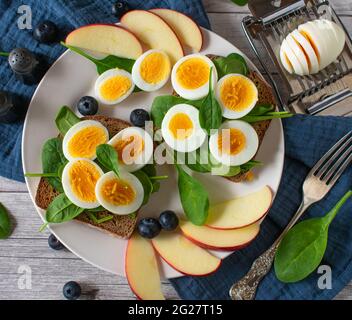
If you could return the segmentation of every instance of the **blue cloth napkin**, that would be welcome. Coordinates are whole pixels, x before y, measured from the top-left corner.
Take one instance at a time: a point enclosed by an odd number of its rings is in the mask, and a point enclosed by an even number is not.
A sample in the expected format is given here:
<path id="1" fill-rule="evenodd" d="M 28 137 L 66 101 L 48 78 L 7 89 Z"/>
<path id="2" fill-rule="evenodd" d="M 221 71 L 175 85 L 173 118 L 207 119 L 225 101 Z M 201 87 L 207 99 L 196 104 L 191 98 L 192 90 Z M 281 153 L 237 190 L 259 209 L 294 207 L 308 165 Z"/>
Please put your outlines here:
<path id="1" fill-rule="evenodd" d="M 24 47 L 43 57 L 50 65 L 66 49 L 58 44 L 53 45 L 41 44 L 32 38 L 32 30 L 20 30 L 17 25 L 18 18 L 22 15 L 17 13 L 19 7 L 24 4 L 30 6 L 32 13 L 32 24 L 33 28 L 40 22 L 46 19 L 51 20 L 57 24 L 63 37 L 70 31 L 80 26 L 96 22 L 114 23 L 118 20 L 111 14 L 111 8 L 115 0 L 100 1 L 96 0 L 54 0 L 46 1 L 28 0 L 24 2 L 17 0 L 1 0 L 0 5 L 0 51 L 8 52 L 17 47 Z M 0 124 L 0 175 L 15 180 L 24 181 L 21 159 L 21 137 L 23 126 L 23 121 L 12 124 Z M 192 16 L 199 24 L 206 28 L 210 28 L 209 21 L 203 8 L 201 0 L 129 0 L 128 3 L 131 9 L 170 8 Z M 36 86 L 27 86 L 18 81 L 7 64 L 6 58 L 0 57 L 0 89 L 9 92 L 19 94 L 29 102 Z"/>
<path id="2" fill-rule="evenodd" d="M 224 260 L 222 265 L 216 273 L 207 277 L 184 277 L 170 280 L 182 299 L 229 299 L 228 291 L 231 285 L 245 275 L 254 260 L 272 244 L 286 225 L 300 204 L 302 194 L 301 190 L 303 182 L 310 168 L 345 134 L 352 129 L 352 118 L 330 117 L 296 116 L 283 121 L 284 125 L 286 152 L 285 162 L 281 184 L 272 208 L 262 224 L 260 234 L 250 246 L 233 254 Z M 330 266 L 332 271 L 332 288 L 324 290 L 318 288 L 318 278 L 322 275 L 315 272 L 303 281 L 293 284 L 285 284 L 277 280 L 273 270 L 264 278 L 257 292 L 256 299 L 331 299 L 349 283 L 352 279 L 352 200 L 348 200 L 330 226 L 328 244 L 322 264 Z M 328 212 L 348 190 L 352 188 L 352 165 L 347 170 L 327 196 L 321 201 L 313 205 L 306 213 L 302 219 L 322 216 Z"/>

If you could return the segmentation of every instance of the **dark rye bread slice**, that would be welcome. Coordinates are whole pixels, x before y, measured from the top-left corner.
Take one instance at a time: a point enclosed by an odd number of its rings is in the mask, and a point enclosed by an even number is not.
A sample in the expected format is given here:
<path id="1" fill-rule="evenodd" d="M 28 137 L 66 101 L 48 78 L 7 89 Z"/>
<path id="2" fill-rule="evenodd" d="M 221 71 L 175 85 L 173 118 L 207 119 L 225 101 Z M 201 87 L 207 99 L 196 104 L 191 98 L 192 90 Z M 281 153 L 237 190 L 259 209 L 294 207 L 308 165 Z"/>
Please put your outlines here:
<path id="1" fill-rule="evenodd" d="M 99 224 L 95 223 L 89 218 L 87 214 L 83 212 L 82 214 L 78 216 L 75 220 L 86 224 L 120 238 L 129 238 L 133 232 L 135 228 L 137 218 L 126 215 L 121 216 L 117 215 L 113 215 L 113 219 Z M 44 178 L 41 178 L 38 187 L 35 200 L 37 206 L 45 210 L 56 196 L 59 194 Z M 95 120 L 100 122 L 108 129 L 110 137 L 116 134 L 120 131 L 130 126 L 129 123 L 122 120 L 96 115 L 98 116 L 89 116 L 82 118 L 85 120 Z M 108 211 L 103 211 L 95 214 L 98 219 L 105 217 L 110 214 Z"/>

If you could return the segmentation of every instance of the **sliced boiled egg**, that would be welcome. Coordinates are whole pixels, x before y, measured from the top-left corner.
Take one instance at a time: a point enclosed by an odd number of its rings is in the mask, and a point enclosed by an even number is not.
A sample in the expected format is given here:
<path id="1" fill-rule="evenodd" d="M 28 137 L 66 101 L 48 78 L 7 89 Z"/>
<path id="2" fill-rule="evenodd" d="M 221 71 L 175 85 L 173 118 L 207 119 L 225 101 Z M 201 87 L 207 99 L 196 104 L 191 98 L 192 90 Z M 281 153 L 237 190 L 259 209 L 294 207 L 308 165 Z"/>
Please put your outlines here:
<path id="1" fill-rule="evenodd" d="M 248 78 L 240 74 L 228 74 L 220 79 L 217 85 L 216 90 L 216 95 L 217 99 L 221 106 L 223 110 L 223 117 L 230 119 L 237 119 L 242 117 L 249 113 L 253 109 L 256 104 L 258 100 L 258 91 L 254 83 Z"/>
<path id="2" fill-rule="evenodd" d="M 63 152 L 66 158 L 70 161 L 79 158 L 85 158 L 93 160 L 96 158 L 96 148 L 98 145 L 107 143 L 109 139 L 109 134 L 107 129 L 100 122 L 92 120 L 85 120 L 79 122 L 70 128 L 65 135 L 63 141 Z"/>
<path id="3" fill-rule="evenodd" d="M 65 194 L 72 203 L 79 207 L 87 209 L 91 209 L 99 207 L 99 203 L 96 197 L 95 192 L 95 188 L 98 181 L 104 174 L 100 167 L 96 163 L 91 160 L 81 158 L 69 162 L 65 167 L 62 174 L 62 183 Z"/>
<path id="4" fill-rule="evenodd" d="M 319 63 L 318 58 L 311 44 L 307 39 L 307 38 L 302 35 L 296 28 L 291 34 L 292 37 L 302 49 L 303 53 L 305 54 L 306 58 L 309 68 L 309 72 L 310 74 L 314 74 L 318 72 L 319 70 Z"/>
<path id="5" fill-rule="evenodd" d="M 113 172 L 109 172 L 103 175 L 98 181 L 95 188 L 95 193 L 100 205 L 112 213 L 120 215 L 124 215 L 136 212 L 141 207 L 144 196 L 144 190 L 140 180 L 132 174 L 121 170 L 119 177 Z"/>
<path id="6" fill-rule="evenodd" d="M 150 135 L 143 129 L 136 127 L 129 127 L 122 130 L 111 139 L 108 143 L 113 146 L 116 150 L 118 155 L 120 167 L 124 169 L 129 172 L 133 172 L 139 170 L 148 163 L 149 163 L 152 158 L 153 154 L 153 141 Z"/>
<path id="7" fill-rule="evenodd" d="M 295 39 L 292 35 L 291 32 L 286 38 L 287 43 L 288 45 L 291 49 L 302 67 L 303 73 L 302 75 L 308 75 L 310 72 L 308 63 L 306 55 L 303 49 Z"/>
<path id="8" fill-rule="evenodd" d="M 135 86 L 132 80 L 131 74 L 124 70 L 116 69 L 110 69 L 101 74 L 96 81 L 95 86 L 95 94 L 99 101 L 104 104 L 108 105 L 112 105 L 117 104 L 126 99 L 133 91 Z"/>
<path id="9" fill-rule="evenodd" d="M 304 71 L 302 66 L 300 62 L 294 52 L 289 45 L 286 39 L 284 39 L 281 45 L 281 49 L 285 56 L 289 62 L 289 65 L 292 66 L 293 72 L 298 75 L 304 75 Z M 283 64 L 285 67 L 286 68 L 285 64 Z M 287 71 L 289 71 L 288 68 Z"/>
<path id="10" fill-rule="evenodd" d="M 187 104 L 178 104 L 169 109 L 162 122 L 161 131 L 164 141 L 173 149 L 180 152 L 190 152 L 196 150 L 202 145 L 206 138 L 206 132 L 201 127 L 199 121 L 199 110 L 192 106 Z"/>
<path id="11" fill-rule="evenodd" d="M 209 85 L 210 71 L 212 67 L 212 78 L 213 86 L 214 88 L 217 81 L 217 71 L 212 61 L 206 56 L 199 54 L 191 54 L 180 59 L 173 67 L 171 77 L 173 87 L 177 94 L 184 98 L 184 99 L 193 100 L 201 99 L 207 95 L 209 91 Z"/>
<path id="12" fill-rule="evenodd" d="M 138 58 L 134 64 L 132 71 L 132 78 L 136 86 L 141 89 L 148 92 L 155 91 L 161 88 L 166 84 L 169 79 L 171 71 L 171 65 L 170 60 L 167 54 L 163 51 L 154 49 L 146 52 Z"/>
<path id="13" fill-rule="evenodd" d="M 209 149 L 214 158 L 221 163 L 228 166 L 237 166 L 246 163 L 254 157 L 258 149 L 259 143 L 258 135 L 252 126 L 244 121 L 236 120 L 224 122 L 217 132 L 211 135 L 209 141 Z"/>

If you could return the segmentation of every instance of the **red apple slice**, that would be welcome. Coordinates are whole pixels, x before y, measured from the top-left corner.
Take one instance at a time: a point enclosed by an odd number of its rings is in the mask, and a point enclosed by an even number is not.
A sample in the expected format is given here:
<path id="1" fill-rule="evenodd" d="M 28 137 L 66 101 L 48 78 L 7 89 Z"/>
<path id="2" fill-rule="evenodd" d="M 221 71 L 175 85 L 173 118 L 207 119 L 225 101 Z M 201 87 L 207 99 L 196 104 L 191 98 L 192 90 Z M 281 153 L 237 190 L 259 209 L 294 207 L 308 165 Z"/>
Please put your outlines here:
<path id="1" fill-rule="evenodd" d="M 183 233 L 188 239 L 204 248 L 216 250 L 226 250 L 231 251 L 240 249 L 244 247 L 250 243 L 258 235 L 260 228 L 259 223 L 255 223 L 249 226 L 242 228 L 238 229 L 226 230 L 219 230 L 210 228 L 206 226 L 197 226 L 188 221 L 180 221 L 180 227 Z"/>
<path id="2" fill-rule="evenodd" d="M 184 14 L 174 10 L 157 8 L 157 9 L 148 10 L 156 14 L 160 17 L 173 29 L 177 36 L 180 40 L 182 44 L 194 49 L 197 52 L 201 51 L 203 43 L 203 38 L 201 30 L 197 24 L 189 17 Z"/>
<path id="3" fill-rule="evenodd" d="M 164 20 L 157 15 L 151 12 L 142 10 L 133 10 L 126 13 L 120 20 L 123 26 L 124 26 L 130 30 L 144 43 L 149 47 L 153 49 L 159 49 L 165 51 L 169 56 L 173 64 L 184 56 L 183 48 L 176 34 Z"/>
<path id="4" fill-rule="evenodd" d="M 66 44 L 94 51 L 125 58 L 136 59 L 142 54 L 143 50 L 140 42 L 131 32 L 115 25 L 101 24 L 95 24 L 93 25 L 87 25 L 79 28 L 71 32 L 66 39 Z"/>
<path id="5" fill-rule="evenodd" d="M 221 260 L 195 244 L 180 234 L 175 232 L 163 232 L 151 241 L 155 249 L 164 260 L 172 267 L 176 270 L 184 274 L 194 276 L 204 276 L 215 272 L 219 267 L 221 263 Z"/>
<path id="6" fill-rule="evenodd" d="M 258 221 L 266 214 L 270 207 L 272 202 L 272 193 L 269 187 L 267 186 L 258 191 L 249 195 L 231 200 L 211 206 L 209 210 L 209 215 L 206 224 L 209 227 L 217 229 L 235 229 L 244 227 L 252 224 Z"/>
<path id="7" fill-rule="evenodd" d="M 126 253 L 125 266 L 125 270 L 128 282 L 131 288 L 131 289 L 138 298 L 144 300 L 165 300 L 161 290 L 161 285 L 157 261 L 153 247 L 150 241 L 141 237 L 135 232 L 128 241 Z"/>

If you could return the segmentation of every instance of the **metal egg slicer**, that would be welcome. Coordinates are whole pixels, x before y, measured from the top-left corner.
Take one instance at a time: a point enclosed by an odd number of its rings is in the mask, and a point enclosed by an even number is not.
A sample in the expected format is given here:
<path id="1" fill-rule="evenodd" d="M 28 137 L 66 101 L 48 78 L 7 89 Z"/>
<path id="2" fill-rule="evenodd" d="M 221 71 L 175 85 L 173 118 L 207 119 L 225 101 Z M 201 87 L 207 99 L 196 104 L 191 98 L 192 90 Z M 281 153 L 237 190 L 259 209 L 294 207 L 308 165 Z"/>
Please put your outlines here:
<path id="1" fill-rule="evenodd" d="M 252 15 L 244 18 L 242 22 L 242 27 L 249 42 L 262 67 L 266 73 L 276 94 L 279 108 L 283 110 L 295 113 L 306 113 L 311 114 L 352 116 L 352 46 L 351 39 L 343 24 L 328 1 L 316 0 L 249 0 L 248 5 Z M 285 37 L 302 23 L 317 19 L 328 19 L 342 27 L 346 35 L 346 43 L 343 50 L 338 59 L 317 74 L 305 76 L 300 76 L 288 73 L 281 64 L 279 54 L 281 44 Z"/>

